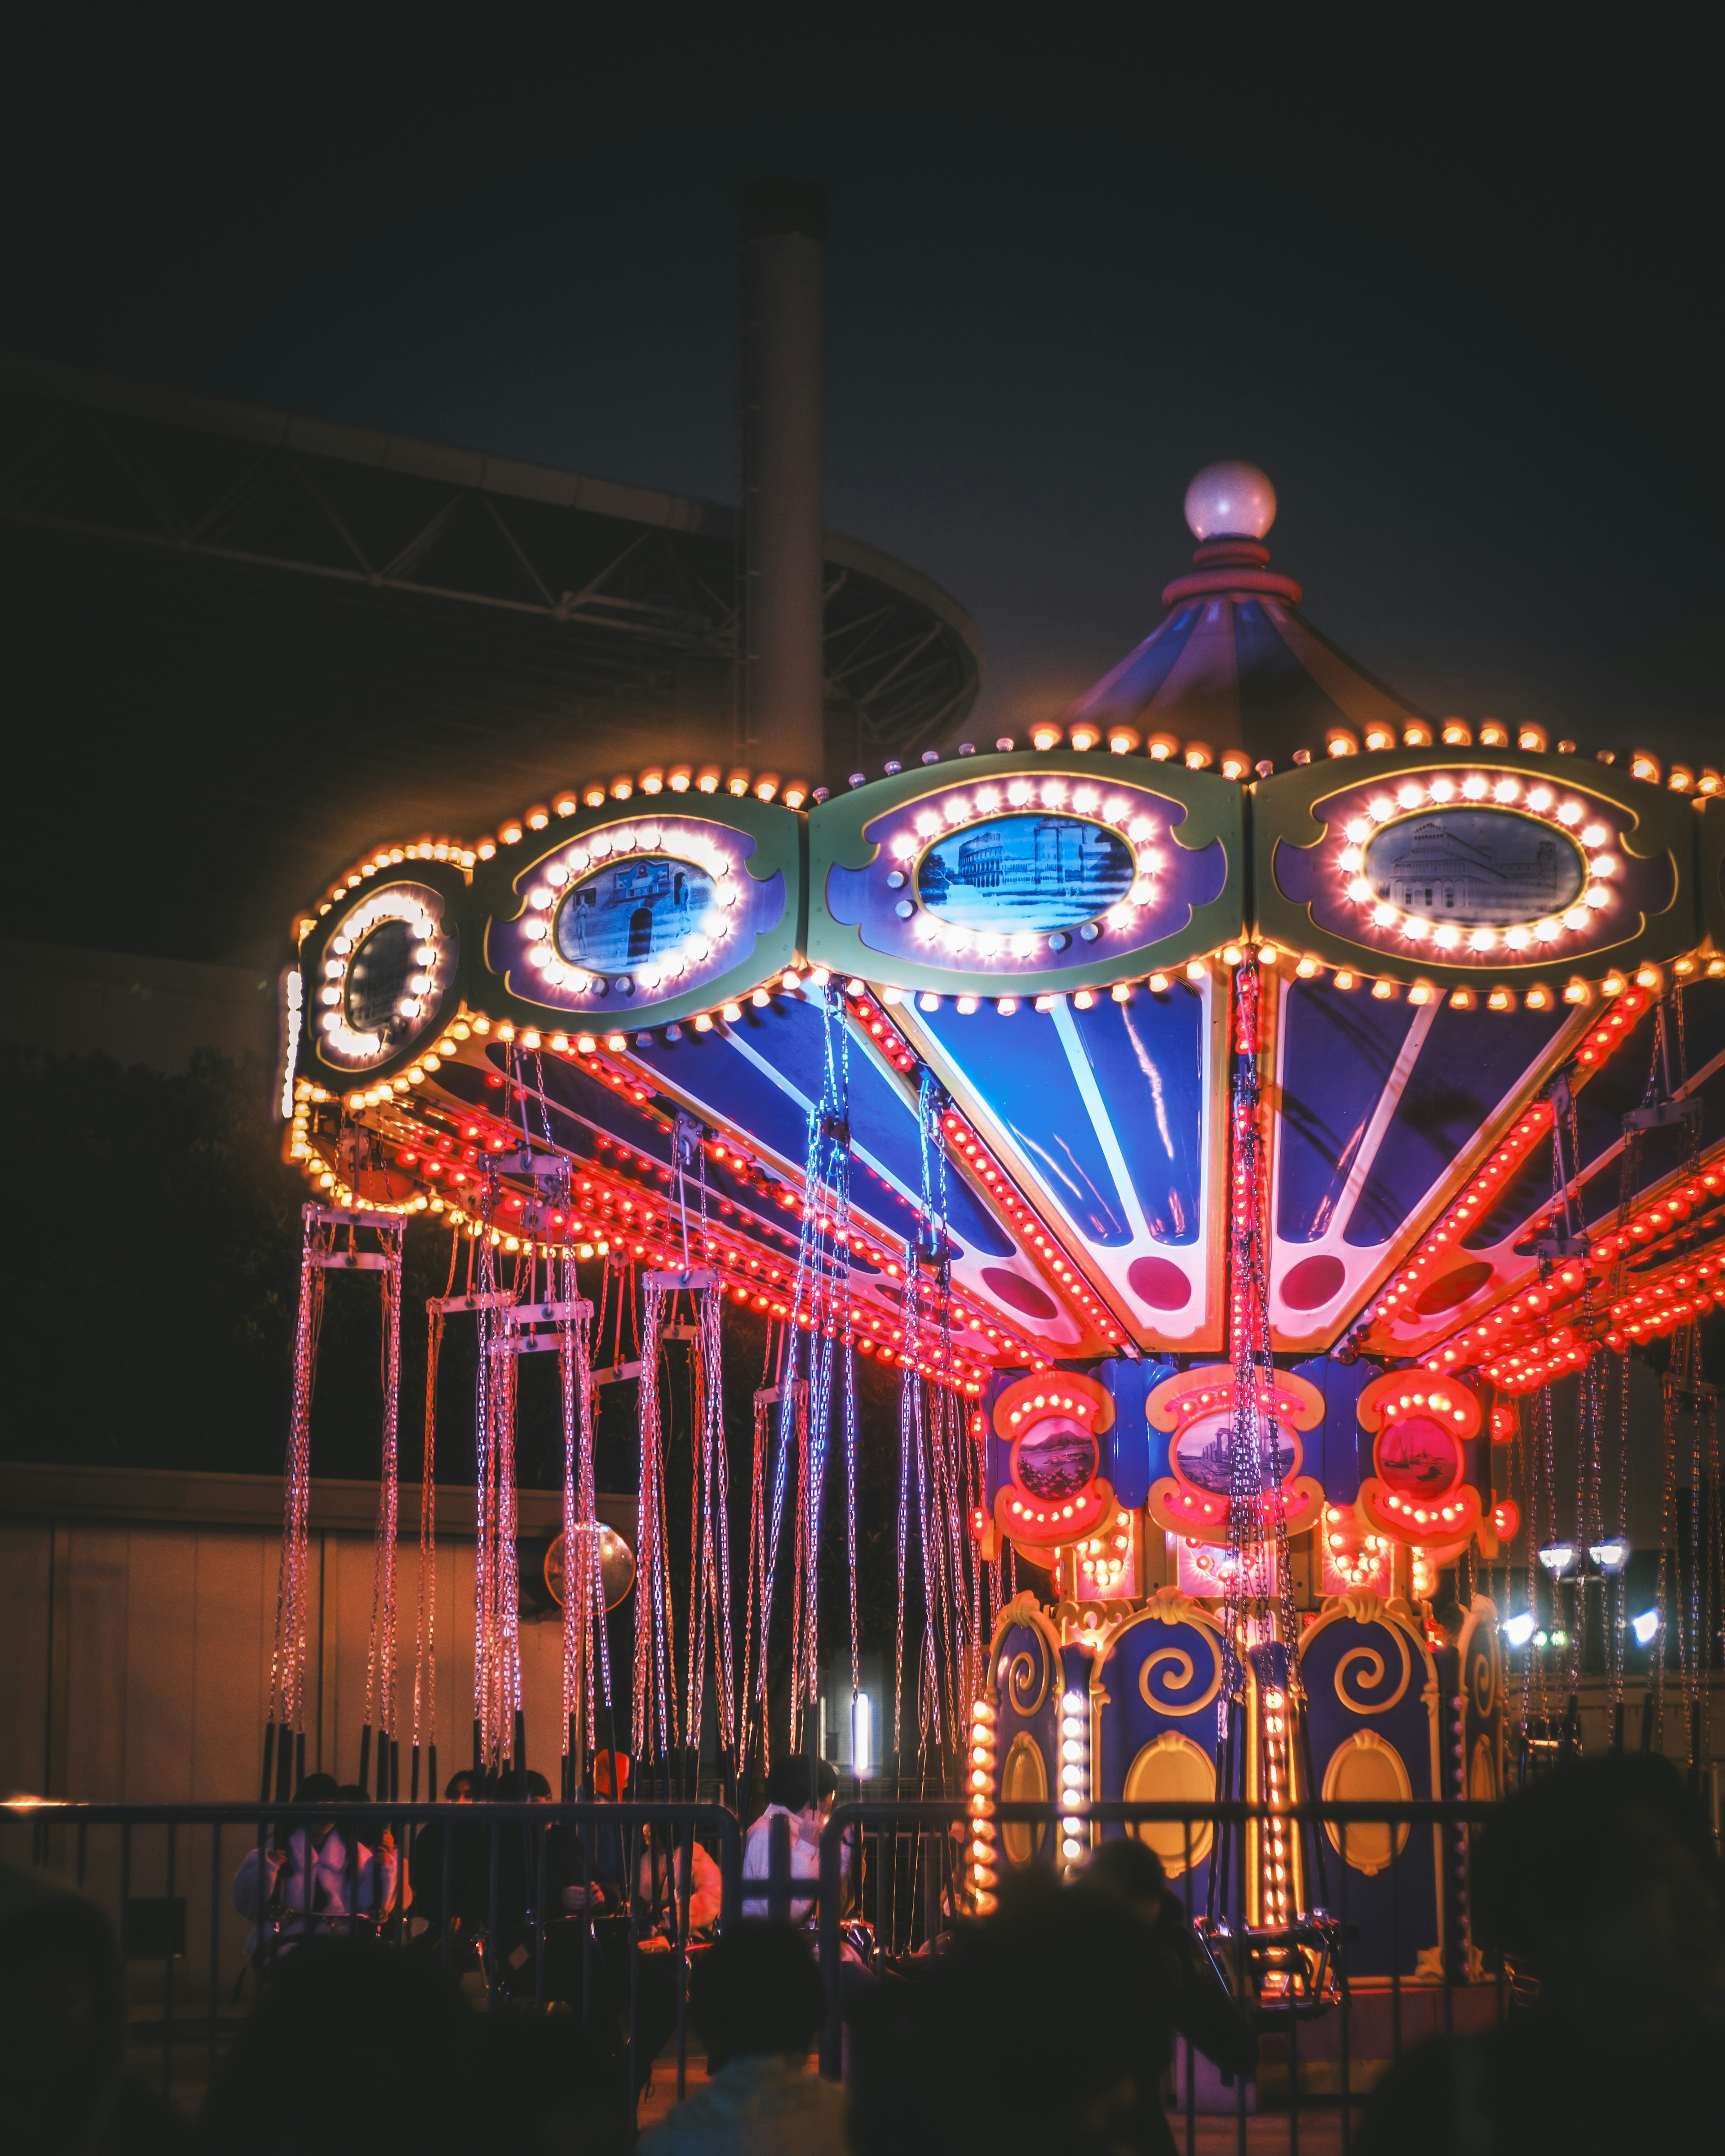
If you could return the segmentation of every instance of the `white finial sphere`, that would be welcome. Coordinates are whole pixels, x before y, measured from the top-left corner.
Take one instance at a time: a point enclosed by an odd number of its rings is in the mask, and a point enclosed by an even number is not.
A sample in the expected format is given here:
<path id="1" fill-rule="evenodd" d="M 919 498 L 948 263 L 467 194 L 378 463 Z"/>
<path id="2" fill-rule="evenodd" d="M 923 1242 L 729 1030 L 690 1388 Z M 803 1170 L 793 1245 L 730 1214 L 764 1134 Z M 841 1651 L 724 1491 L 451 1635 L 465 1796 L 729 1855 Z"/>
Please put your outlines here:
<path id="1" fill-rule="evenodd" d="M 1275 490 L 1266 474 L 1254 465 L 1240 460 L 1224 460 L 1205 466 L 1190 482 L 1184 498 L 1184 515 L 1191 531 L 1201 542 L 1226 536 L 1261 540 L 1274 523 L 1277 506 Z"/>

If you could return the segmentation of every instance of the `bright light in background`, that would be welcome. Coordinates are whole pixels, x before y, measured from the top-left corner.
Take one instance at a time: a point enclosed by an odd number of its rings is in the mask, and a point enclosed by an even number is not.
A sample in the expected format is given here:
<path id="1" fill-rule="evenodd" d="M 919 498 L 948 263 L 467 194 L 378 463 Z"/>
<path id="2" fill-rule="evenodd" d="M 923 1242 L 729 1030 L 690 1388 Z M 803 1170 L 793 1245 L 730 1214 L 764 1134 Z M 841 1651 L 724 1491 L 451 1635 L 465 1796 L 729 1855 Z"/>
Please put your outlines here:
<path id="1" fill-rule="evenodd" d="M 285 969 L 281 979 L 280 1065 L 279 1097 L 279 1120 L 290 1122 L 294 1112 L 294 1089 L 304 1009 L 304 983 L 297 964 Z"/>
<path id="2" fill-rule="evenodd" d="M 1526 1645 L 1532 1635 L 1535 1620 L 1532 1613 L 1525 1611 L 1507 1619 L 1501 1627 L 1503 1640 L 1512 1649 L 1518 1649 Z"/>
<path id="3" fill-rule="evenodd" d="M 1556 1543 L 1540 1548 L 1538 1554 L 1539 1563 L 1554 1577 L 1561 1577 L 1574 1565 L 1577 1553 L 1574 1545 L 1566 1543 Z"/>
<path id="4" fill-rule="evenodd" d="M 1660 1628 L 1660 1618 L 1657 1609 L 1650 1609 L 1637 1615 L 1631 1620 L 1630 1628 L 1638 1645 L 1645 1648 L 1651 1644 Z"/>
<path id="5" fill-rule="evenodd" d="M 870 1775 L 873 1766 L 873 1712 L 871 1701 L 866 1692 L 859 1692 L 853 1701 L 853 1724 L 851 1736 L 851 1763 L 853 1773 L 860 1778 Z"/>
<path id="6" fill-rule="evenodd" d="M 1627 1537 L 1615 1535 L 1589 1547 L 1589 1557 L 1600 1571 L 1609 1575 L 1615 1575 L 1624 1572 L 1631 1554 L 1631 1545 Z"/>

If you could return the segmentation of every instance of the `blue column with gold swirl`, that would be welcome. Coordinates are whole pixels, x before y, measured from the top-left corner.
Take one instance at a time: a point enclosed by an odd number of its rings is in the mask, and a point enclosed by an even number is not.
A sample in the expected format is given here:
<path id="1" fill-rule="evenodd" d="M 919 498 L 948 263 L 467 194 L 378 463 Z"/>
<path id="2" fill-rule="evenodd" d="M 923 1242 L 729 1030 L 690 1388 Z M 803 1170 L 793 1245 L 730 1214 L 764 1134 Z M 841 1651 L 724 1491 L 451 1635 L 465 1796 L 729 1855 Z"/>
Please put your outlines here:
<path id="1" fill-rule="evenodd" d="M 1402 1609 L 1363 1593 L 1338 1599 L 1307 1630 L 1301 1647 L 1315 1794 L 1335 1802 L 1391 1803 L 1430 1799 L 1443 1794 L 1440 1768 L 1441 1702 L 1437 1668 L 1423 1638 Z M 1445 1924 L 1440 1892 L 1439 1830 L 1386 1823 L 1324 1828 L 1328 1907 L 1358 1930 L 1346 1950 L 1351 1978 L 1440 1978 Z"/>
<path id="2" fill-rule="evenodd" d="M 1065 1677 L 1060 1636 L 1031 1594 L 1022 1593 L 1002 1611 L 993 1638 L 989 1676 L 997 1707 L 993 1794 L 1001 1801 L 1043 1802 L 1053 1798 L 1059 1787 L 1059 1715 Z M 1000 1828 L 999 1848 L 1005 1872 L 1039 1861 L 1052 1861 L 1053 1829 L 1024 1822 L 1006 1822 Z"/>
<path id="3" fill-rule="evenodd" d="M 1217 1794 L 1217 1703 L 1224 1671 L 1221 1635 L 1202 1604 L 1167 1587 L 1107 1635 L 1092 1671 L 1094 1793 L 1097 1799 L 1213 1804 Z M 1132 1831 L 1158 1850 L 1174 1890 L 1197 1915 L 1204 1912 L 1214 1833 L 1209 1821 L 1194 1820 L 1189 1829 L 1178 1822 L 1103 1830 L 1108 1836 Z"/>

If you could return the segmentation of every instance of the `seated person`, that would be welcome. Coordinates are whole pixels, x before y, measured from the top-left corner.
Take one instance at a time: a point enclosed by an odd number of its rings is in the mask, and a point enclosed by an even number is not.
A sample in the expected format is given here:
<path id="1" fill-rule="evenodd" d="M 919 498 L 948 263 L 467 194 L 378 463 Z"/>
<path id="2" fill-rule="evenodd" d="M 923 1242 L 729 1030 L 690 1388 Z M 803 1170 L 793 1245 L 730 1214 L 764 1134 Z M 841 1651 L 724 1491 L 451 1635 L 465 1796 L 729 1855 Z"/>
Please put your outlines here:
<path id="1" fill-rule="evenodd" d="M 593 1914 L 614 1913 L 624 1905 L 623 1882 L 628 1868 L 624 1851 L 624 1835 L 611 1825 L 583 1825 L 578 1830 L 575 1846 L 569 1851 L 561 1897 L 564 1910 L 578 1914 L 591 1907 Z M 627 1797 L 633 1764 L 629 1754 L 603 1749 L 594 1754 L 577 1800 L 587 1804 Z"/>
<path id="2" fill-rule="evenodd" d="M 1168 1887 L 1163 1862 L 1153 1849 L 1132 1835 L 1104 1840 L 1090 1853 L 1080 1876 L 1086 1887 L 1107 1893 L 1125 1904 L 1150 1931 L 1154 1952 L 1164 1967 L 1172 2033 L 1189 2041 L 1201 2055 L 1230 2076 L 1250 2080 L 1257 2071 L 1259 2042 L 1246 2011 L 1235 2001 L 1191 1925 L 1180 1899 Z"/>
<path id="3" fill-rule="evenodd" d="M 819 1879 L 820 1835 L 837 1797 L 837 1775 L 830 1764 L 824 1760 L 812 1763 L 800 1752 L 779 1762 L 767 1779 L 767 1807 L 748 1828 L 742 1856 L 743 1916 L 764 1917 L 768 1912 L 772 1821 L 779 1815 L 789 1818 L 791 1832 L 790 1870 L 793 1879 L 814 1882 Z M 793 1922 L 803 1922 L 815 1905 L 812 1896 L 793 1896 L 789 1911 Z"/>
<path id="4" fill-rule="evenodd" d="M 449 1874 L 449 1916 L 459 1932 L 469 1934 L 482 1921 L 489 1907 L 489 1869 L 483 1836 L 460 1825 L 448 1826 L 439 1820 L 420 1827 L 412 1845 L 415 1914 L 428 1922 L 432 1935 L 440 1938 L 444 1922 L 445 1865 L 447 1851 Z M 472 1770 L 462 1769 L 451 1776 L 444 1790 L 444 1802 L 470 1806 L 475 1803 L 480 1784 Z"/>
<path id="5" fill-rule="evenodd" d="M 336 1832 L 343 1840 L 357 1847 L 361 1863 L 370 1856 L 366 1837 L 370 1836 L 387 1856 L 393 1856 L 396 1847 L 392 1825 L 386 1820 L 378 1827 L 362 1818 L 345 1815 L 337 1817 Z M 392 1888 L 379 1866 L 373 1870 L 372 1884 L 380 1898 L 375 1905 L 362 1896 L 357 1898 L 355 1912 L 362 1919 L 369 1918 L 382 1923 L 397 1914 Z M 339 1786 L 336 1799 L 344 1806 L 371 1806 L 371 1794 L 360 1784 Z M 402 1912 L 413 1900 L 407 1866 L 403 1861 L 398 1871 Z"/>
<path id="6" fill-rule="evenodd" d="M 824 1988 L 807 1938 L 786 1925 L 745 1921 L 736 1924 L 697 1961 L 691 1973 L 687 2009 L 689 2020 L 706 2045 L 710 2085 L 671 2109 L 639 2142 L 642 2156 L 845 2156 L 845 2091 L 813 2071 L 808 2057 L 826 2012 Z"/>
<path id="7" fill-rule="evenodd" d="M 351 1929 L 354 1913 L 390 1906 L 397 1892 L 398 1867 L 392 1837 L 386 1832 L 377 1859 L 357 1840 L 351 1863 L 348 1842 L 338 1830 L 334 1811 L 342 1793 L 331 1776 L 316 1773 L 305 1777 L 295 1794 L 296 1804 L 329 1806 L 329 1815 L 294 1830 L 283 1847 L 271 1835 L 262 1845 L 249 1849 L 234 1876 L 232 1895 L 235 1908 L 255 1924 L 246 1949 L 250 1953 L 281 1950 L 313 1933 L 345 1932 Z"/>
<path id="8" fill-rule="evenodd" d="M 722 1877 L 718 1863 L 698 1840 L 683 1839 L 683 1830 L 652 1829 L 639 1867 L 638 1898 L 644 1912 L 671 1938 L 676 1935 L 680 1904 L 686 1899 L 688 1936 L 710 1932 L 720 1918 L 722 1897 Z M 676 1843 L 675 1901 L 672 1890 L 672 1840 Z"/>

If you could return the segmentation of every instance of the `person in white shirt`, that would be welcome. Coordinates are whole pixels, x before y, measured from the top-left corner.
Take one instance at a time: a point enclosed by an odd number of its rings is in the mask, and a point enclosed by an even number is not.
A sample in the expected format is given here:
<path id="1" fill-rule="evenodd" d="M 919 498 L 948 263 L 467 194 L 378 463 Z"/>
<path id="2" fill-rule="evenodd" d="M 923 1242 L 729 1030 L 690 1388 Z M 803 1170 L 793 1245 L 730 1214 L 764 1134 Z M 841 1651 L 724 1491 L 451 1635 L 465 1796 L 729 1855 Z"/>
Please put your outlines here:
<path id="1" fill-rule="evenodd" d="M 766 1809 L 748 1828 L 742 1856 L 742 1913 L 748 1917 L 766 1917 L 768 1914 L 772 1821 L 781 1815 L 790 1820 L 790 1871 L 793 1880 L 817 1881 L 819 1875 L 819 1838 L 837 1798 L 837 1775 L 826 1761 L 810 1762 L 806 1754 L 798 1753 L 781 1761 L 768 1775 Z M 789 1911 L 793 1922 L 802 1922 L 814 1906 L 813 1896 L 793 1896 Z"/>
<path id="2" fill-rule="evenodd" d="M 357 1842 L 351 1862 L 348 1844 L 332 1816 L 294 1830 L 283 1847 L 272 1840 L 249 1849 L 234 1879 L 232 1895 L 235 1909 L 254 1922 L 247 1952 L 282 1950 L 311 1933 L 348 1931 L 355 1913 L 388 1911 L 393 1905 L 399 1866 L 392 1835 L 385 1829 L 376 1861 L 372 1850 Z M 331 1776 L 318 1774 L 305 1776 L 295 1796 L 297 1804 L 336 1804 L 341 1793 Z"/>
<path id="3" fill-rule="evenodd" d="M 809 2056 L 826 2010 L 824 1988 L 807 1938 L 787 1925 L 744 1920 L 732 1925 L 716 1945 L 698 1958 L 691 1973 L 687 2008 L 690 2022 L 706 2046 L 709 2083 L 673 2108 L 641 2138 L 639 2156 L 844 2156 L 846 2100 L 842 2087 L 825 2082 L 813 2070 Z"/>

